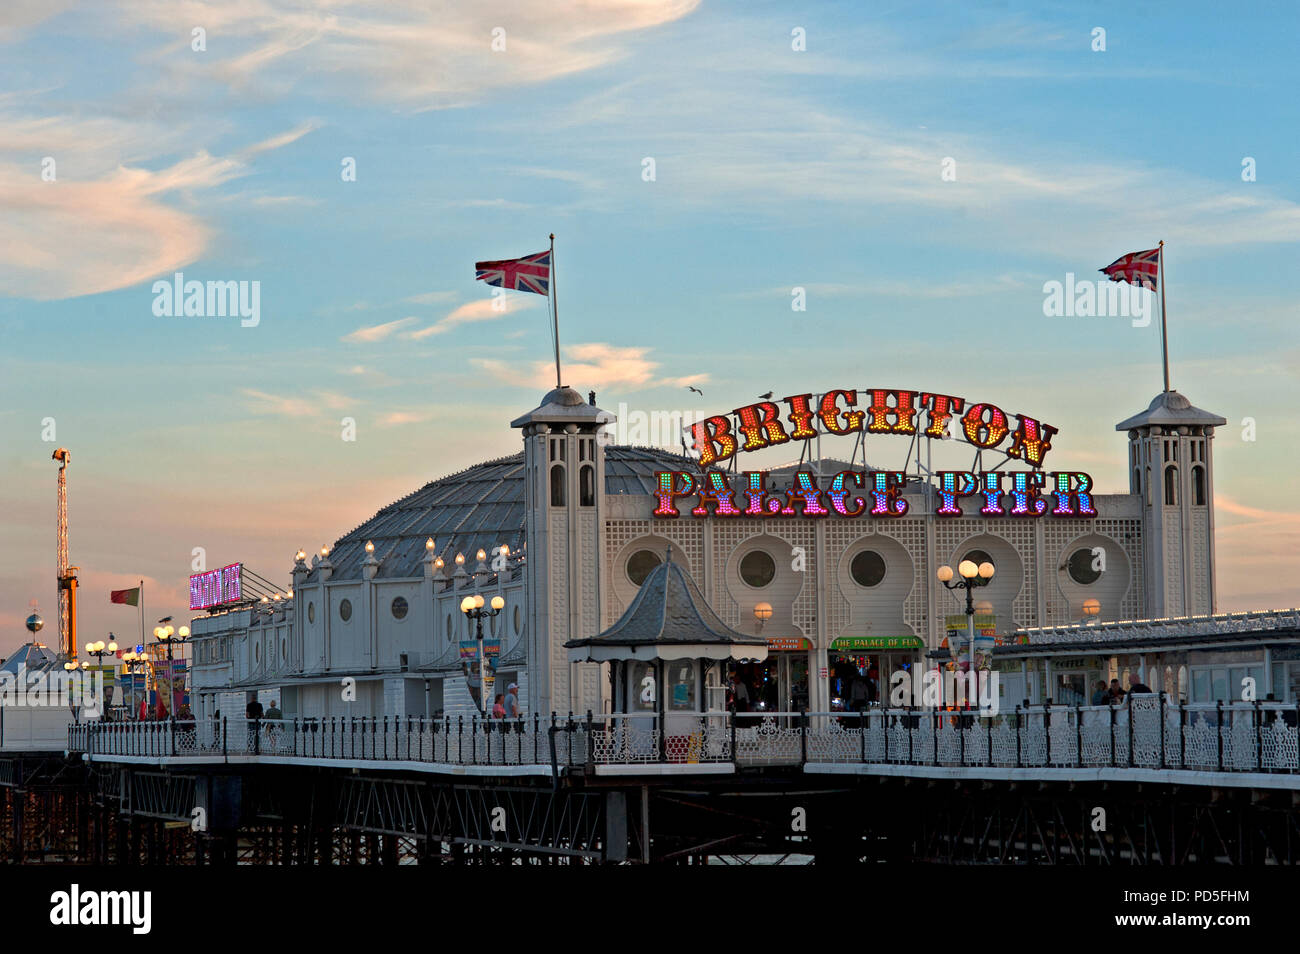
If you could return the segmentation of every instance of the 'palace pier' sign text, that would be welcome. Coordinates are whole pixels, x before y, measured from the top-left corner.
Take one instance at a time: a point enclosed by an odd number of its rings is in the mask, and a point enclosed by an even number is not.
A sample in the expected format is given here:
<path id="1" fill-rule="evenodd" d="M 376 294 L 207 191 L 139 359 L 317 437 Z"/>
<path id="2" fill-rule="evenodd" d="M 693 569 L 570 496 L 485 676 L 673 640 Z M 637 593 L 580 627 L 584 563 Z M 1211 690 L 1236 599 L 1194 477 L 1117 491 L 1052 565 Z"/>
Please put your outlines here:
<path id="1" fill-rule="evenodd" d="M 681 515 L 676 500 L 692 497 L 697 503 L 688 511 L 694 517 L 786 517 L 790 516 L 899 517 L 909 512 L 909 503 L 902 494 L 907 478 L 902 471 L 842 471 L 833 477 L 825 489 L 818 488 L 813 472 L 796 471 L 790 490 L 769 492 L 765 486 L 765 472 L 742 472 L 731 476 L 720 472 L 657 471 L 655 518 L 675 518 Z M 986 517 L 1019 516 L 1091 517 L 1098 515 L 1092 503 L 1092 478 L 1084 472 L 1057 472 L 943 471 L 935 473 L 936 514 L 952 518 L 963 515 L 959 502 L 963 497 L 980 498 L 979 514 Z M 1045 494 L 1055 498 L 1055 506 L 1050 506 Z"/>

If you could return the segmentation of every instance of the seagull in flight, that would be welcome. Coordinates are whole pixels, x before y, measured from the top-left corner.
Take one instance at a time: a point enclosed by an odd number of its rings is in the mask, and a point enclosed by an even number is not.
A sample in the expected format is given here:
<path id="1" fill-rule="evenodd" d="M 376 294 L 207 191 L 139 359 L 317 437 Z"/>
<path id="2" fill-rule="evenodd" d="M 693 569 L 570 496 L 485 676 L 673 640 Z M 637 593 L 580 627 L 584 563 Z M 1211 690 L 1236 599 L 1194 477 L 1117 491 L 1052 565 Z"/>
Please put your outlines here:
<path id="1" fill-rule="evenodd" d="M 688 386 L 688 390 L 693 392 L 701 396 L 702 396 L 702 391 L 699 389 L 692 386 Z"/>
<path id="2" fill-rule="evenodd" d="M 766 392 L 766 393 L 759 395 L 759 399 L 766 400 L 770 400 L 773 396 L 773 392 L 771 391 Z"/>

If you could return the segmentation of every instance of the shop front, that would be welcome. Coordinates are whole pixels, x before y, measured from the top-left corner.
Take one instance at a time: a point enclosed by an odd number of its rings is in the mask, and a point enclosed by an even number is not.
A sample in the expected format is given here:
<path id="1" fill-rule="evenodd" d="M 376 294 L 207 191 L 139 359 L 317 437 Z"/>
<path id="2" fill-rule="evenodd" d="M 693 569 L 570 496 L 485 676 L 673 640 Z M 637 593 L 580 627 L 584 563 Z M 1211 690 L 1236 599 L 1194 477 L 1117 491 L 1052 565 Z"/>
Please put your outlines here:
<path id="1" fill-rule="evenodd" d="M 729 680 L 731 691 L 728 705 L 734 704 L 737 712 L 801 712 L 809 706 L 809 667 L 812 648 L 811 641 L 803 637 L 768 637 L 767 642 L 768 656 L 760 661 L 745 660 L 734 662 L 730 665 Z"/>
<path id="2" fill-rule="evenodd" d="M 911 668 L 918 663 L 924 644 L 918 636 L 841 636 L 832 642 L 828 656 L 829 696 L 831 711 L 851 711 L 888 701 L 891 682 L 895 672 L 910 673 Z"/>

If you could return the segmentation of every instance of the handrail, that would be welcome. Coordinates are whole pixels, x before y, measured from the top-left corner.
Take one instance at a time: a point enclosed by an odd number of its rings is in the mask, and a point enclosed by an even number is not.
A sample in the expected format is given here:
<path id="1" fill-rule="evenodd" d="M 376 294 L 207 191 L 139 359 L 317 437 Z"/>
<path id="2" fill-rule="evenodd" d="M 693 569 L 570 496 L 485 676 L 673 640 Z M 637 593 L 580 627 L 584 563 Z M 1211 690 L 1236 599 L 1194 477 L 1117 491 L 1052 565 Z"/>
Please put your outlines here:
<path id="1" fill-rule="evenodd" d="M 477 766 L 531 766 L 550 772 L 556 785 L 564 769 L 591 771 L 600 765 L 730 764 L 734 769 L 752 765 L 845 763 L 990 768 L 1070 768 L 1159 769 L 1183 772 L 1238 772 L 1300 774 L 1300 704 L 1270 702 L 1187 704 L 1152 693 L 1118 706 L 1021 706 L 994 714 L 971 710 L 868 707 L 860 711 L 734 713 L 728 710 L 566 714 L 502 720 L 462 716 L 433 719 L 378 717 L 81 722 L 68 727 L 68 751 L 94 758 L 245 760 L 296 758 L 317 761 L 361 759 Z"/>

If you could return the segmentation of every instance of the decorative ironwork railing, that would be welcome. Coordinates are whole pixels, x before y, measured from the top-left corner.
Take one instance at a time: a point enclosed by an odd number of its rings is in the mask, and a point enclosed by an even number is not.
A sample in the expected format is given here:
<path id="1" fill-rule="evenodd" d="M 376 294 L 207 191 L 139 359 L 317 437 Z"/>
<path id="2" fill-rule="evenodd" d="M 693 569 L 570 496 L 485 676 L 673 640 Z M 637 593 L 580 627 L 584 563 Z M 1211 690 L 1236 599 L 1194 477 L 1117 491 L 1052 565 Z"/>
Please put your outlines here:
<path id="1" fill-rule="evenodd" d="M 69 751 L 96 757 L 322 759 L 431 763 L 461 766 L 549 766 L 555 769 L 593 766 L 731 763 L 742 766 L 848 763 L 966 767 L 1133 768 L 1223 772 L 1300 773 L 1300 706 L 1280 703 L 1180 704 L 1155 695 L 1131 697 L 1125 706 L 1024 706 L 989 717 L 966 711 L 868 708 L 862 712 L 642 713 L 534 717 L 508 721 L 457 717 L 428 720 L 402 717 L 80 723 L 69 728 Z"/>

